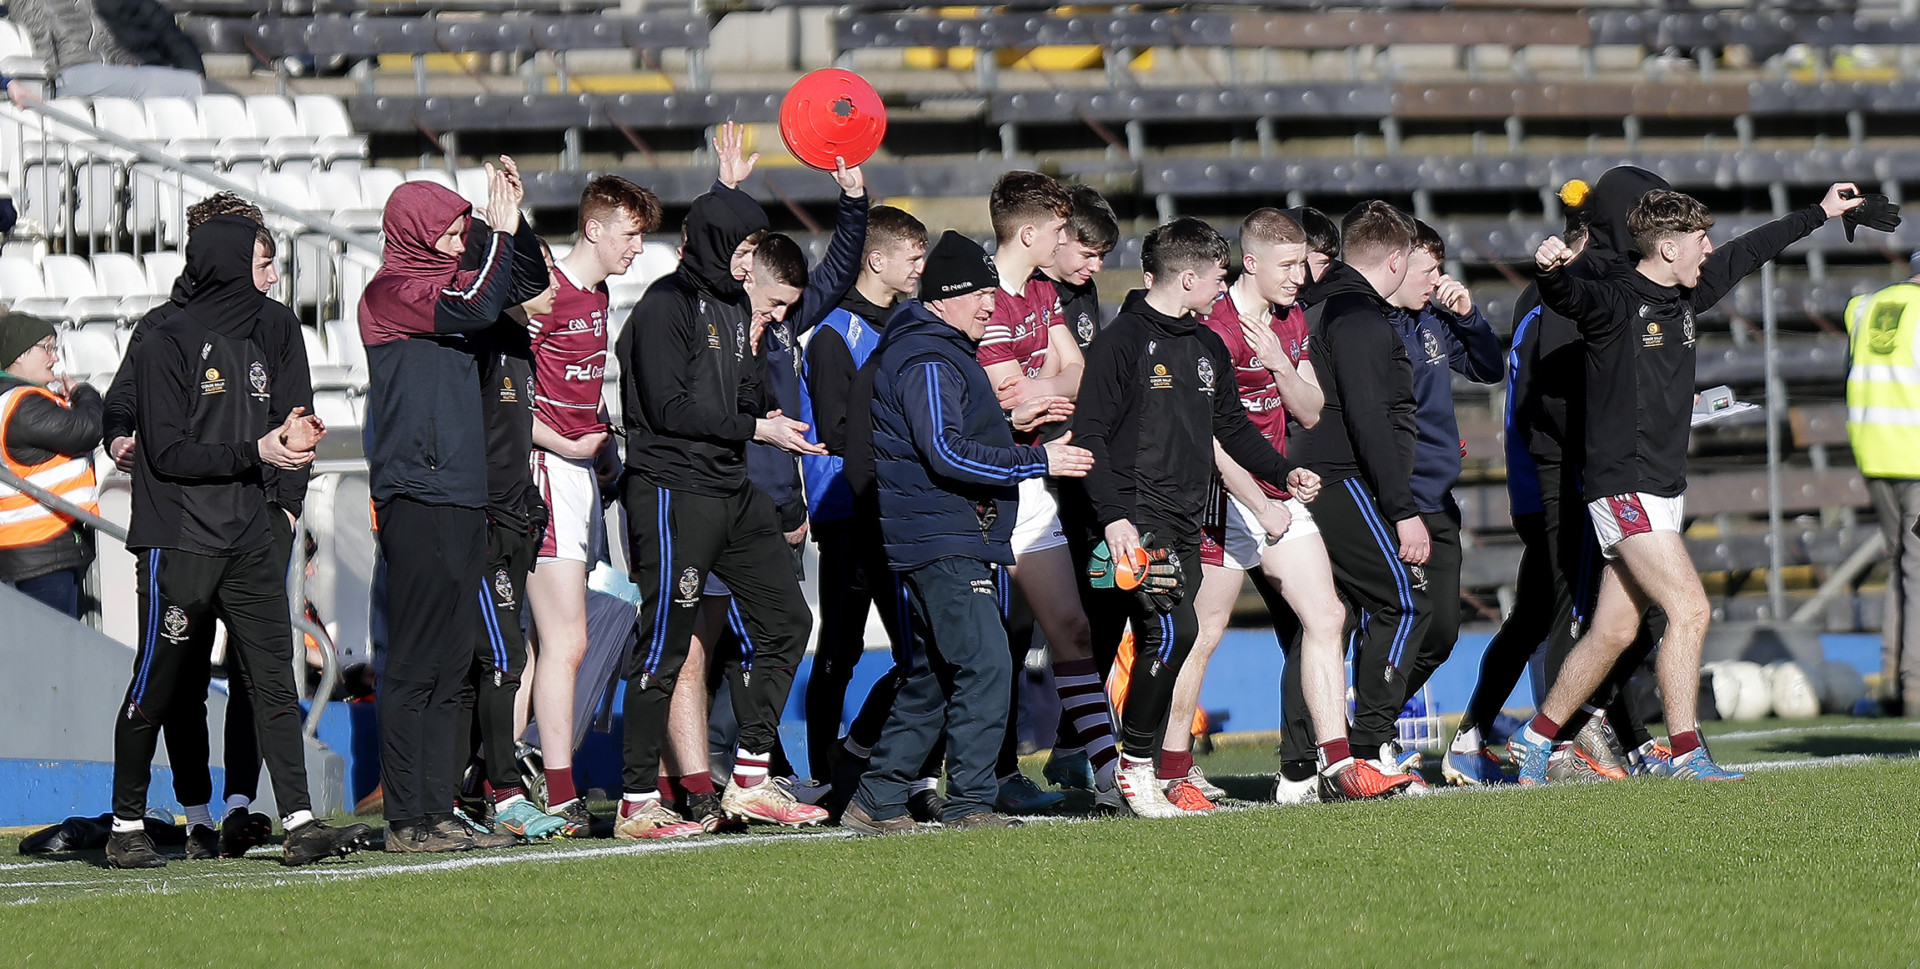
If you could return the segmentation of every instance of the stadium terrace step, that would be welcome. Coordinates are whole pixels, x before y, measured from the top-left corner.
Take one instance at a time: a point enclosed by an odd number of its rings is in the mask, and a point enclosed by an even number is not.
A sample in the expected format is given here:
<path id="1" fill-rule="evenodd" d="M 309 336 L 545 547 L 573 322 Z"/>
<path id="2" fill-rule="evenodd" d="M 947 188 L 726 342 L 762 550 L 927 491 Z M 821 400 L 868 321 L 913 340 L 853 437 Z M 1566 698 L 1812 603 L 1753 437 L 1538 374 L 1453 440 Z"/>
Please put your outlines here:
<path id="1" fill-rule="evenodd" d="M 588 49 L 627 49 L 638 51 L 706 48 L 708 41 L 708 20 L 702 13 L 660 10 L 643 16 L 575 14 L 504 15 L 454 19 L 435 16 L 376 18 L 330 15 L 244 19 L 198 15 L 180 18 L 182 27 L 205 53 L 250 53 L 265 57 L 372 57 L 384 54 L 501 53 L 529 55 L 540 52 Z"/>

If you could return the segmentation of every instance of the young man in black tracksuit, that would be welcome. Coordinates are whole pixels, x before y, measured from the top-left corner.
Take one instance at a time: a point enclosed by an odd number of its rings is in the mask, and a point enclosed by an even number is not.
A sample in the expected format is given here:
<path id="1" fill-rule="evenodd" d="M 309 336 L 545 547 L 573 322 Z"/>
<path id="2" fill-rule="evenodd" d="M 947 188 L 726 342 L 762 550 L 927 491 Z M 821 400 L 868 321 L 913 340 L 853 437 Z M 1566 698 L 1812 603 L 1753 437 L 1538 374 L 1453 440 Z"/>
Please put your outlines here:
<path id="1" fill-rule="evenodd" d="M 220 825 L 220 855 L 234 858 L 271 839 L 272 819 L 249 810 L 259 783 L 260 757 L 246 685 L 241 677 L 228 676 L 229 710 L 223 726 L 224 810 Z M 122 362 L 106 394 L 102 443 L 121 471 L 133 471 L 138 405 L 136 382 L 138 353 L 146 336 L 176 315 L 192 295 L 191 278 L 183 271 L 176 279 L 168 301 L 154 308 L 133 326 Z M 274 382 L 275 412 L 283 415 L 296 406 L 312 409 L 312 395 L 305 344 L 299 333 L 300 321 L 290 308 L 271 300 L 262 304 L 263 324 L 257 331 L 270 355 L 287 359 L 286 378 Z M 174 766 L 176 792 L 184 806 L 195 806 L 201 775 L 180 765 L 206 763 L 210 753 L 204 702 L 189 702 L 176 707 L 162 733 Z M 284 471 L 270 467 L 263 470 L 272 479 L 272 503 L 288 516 L 287 528 L 274 518 L 274 560 L 284 566 L 292 555 L 292 520 L 302 514 L 310 470 Z M 257 223 L 263 221 L 259 207 L 231 193 L 221 191 L 188 208 L 186 216 L 189 232 L 218 215 L 239 215 Z M 272 235 L 262 229 L 255 238 L 266 258 L 253 266 L 255 287 L 266 293 L 280 280 L 273 260 L 277 251 Z M 212 623 L 195 628 L 196 648 L 211 652 L 214 631 Z"/>
<path id="2" fill-rule="evenodd" d="M 1382 743 L 1392 740 L 1419 645 L 1426 639 L 1429 617 L 1420 565 L 1428 559 L 1429 538 L 1410 484 L 1416 428 L 1412 369 L 1405 344 L 1390 321 L 1388 299 L 1406 279 L 1414 232 L 1413 220 L 1386 203 L 1374 199 L 1356 206 L 1342 222 L 1343 260 L 1329 264 L 1312 289 L 1310 348 L 1325 399 L 1319 422 L 1301 436 L 1295 458 L 1321 475 L 1327 487 L 1312 512 L 1323 533 L 1339 591 L 1367 621 L 1364 645 L 1353 667 L 1355 710 L 1349 737 L 1320 744 L 1322 798 L 1388 796 L 1413 783 L 1411 775 L 1368 775 L 1339 767 L 1349 758 L 1376 761 Z"/>
<path id="3" fill-rule="evenodd" d="M 999 277 L 979 245 L 950 230 L 930 252 L 921 285 L 925 299 L 907 302 L 893 315 L 872 363 L 872 458 L 880 520 L 888 561 L 905 584 L 912 633 L 910 670 L 895 699 L 866 773 L 841 821 L 856 833 L 872 835 L 916 830 L 906 802 L 929 754 L 944 737 L 949 755 L 948 794 L 941 817 L 947 825 L 960 828 L 1005 827 L 1010 822 L 992 810 L 1000 792 L 995 770 L 1005 724 L 1012 667 L 998 596 L 1005 569 L 1015 564 L 1011 538 L 1017 514 L 1018 482 L 1048 474 L 1083 475 L 1093 458 L 1061 437 L 1049 445 L 1016 445 L 994 388 L 977 356 L 979 341 L 992 317 Z M 1043 416 L 1056 421 L 1062 414 L 1050 408 Z"/>
<path id="4" fill-rule="evenodd" d="M 473 338 L 486 436 L 487 492 L 487 559 L 480 588 L 483 627 L 467 678 L 473 713 L 465 722 L 478 736 L 478 771 L 469 779 L 476 785 L 482 777 L 491 788 L 490 825 L 532 842 L 564 830 L 566 819 L 542 811 L 526 797 L 517 761 L 515 705 L 527 659 L 527 643 L 522 624 L 528 576 L 533 567 L 549 513 L 533 481 L 529 460 L 533 436 L 533 360 L 527 318 L 551 313 L 556 290 L 550 253 L 540 244 L 547 283 L 537 294 L 501 315 L 497 323 Z M 481 219 L 472 219 L 467 250 L 475 270 L 491 230 Z M 527 278 L 515 280 L 515 297 L 533 284 L 530 266 L 515 266 Z M 471 734 L 458 748 L 463 755 L 476 749 Z"/>
<path id="5" fill-rule="evenodd" d="M 771 416 L 761 384 L 761 365 L 749 335 L 751 304 L 733 270 L 735 258 L 751 251 L 749 238 L 766 227 L 765 213 L 744 193 L 721 184 L 695 201 L 688 217 L 682 266 L 649 287 L 617 342 L 627 449 L 622 493 L 634 579 L 642 591 L 640 633 L 626 682 L 623 797 L 615 836 L 631 838 L 686 837 L 704 831 L 661 802 L 657 777 L 671 697 L 689 647 L 707 576 L 716 574 L 730 589 L 755 652 L 753 670 L 734 706 L 742 721 L 733 778 L 722 798 L 722 812 L 739 819 L 793 825 L 824 821 L 827 812 L 796 801 L 784 780 L 767 777 L 779 717 L 812 624 L 771 499 L 749 482 L 744 448 L 752 440 L 800 453 L 811 450 L 803 424 L 783 414 Z"/>
<path id="6" fill-rule="evenodd" d="M 1711 609 L 1681 537 L 1690 421 L 1694 392 L 1696 314 L 1711 308 L 1743 278 L 1833 217 L 1862 204 L 1851 183 L 1838 183 L 1818 203 L 1768 223 L 1716 249 L 1705 233 L 1714 222 L 1701 202 L 1674 191 L 1652 191 L 1640 197 L 1627 216 L 1638 261 L 1633 270 L 1598 280 L 1579 279 L 1562 270 L 1571 253 L 1559 238 L 1549 238 L 1536 253 L 1542 301 L 1578 325 L 1586 351 L 1585 456 L 1581 494 L 1606 559 L 1592 623 L 1572 650 L 1533 722 L 1509 743 L 1524 784 L 1543 784 L 1557 743 L 1573 739 L 1563 728 L 1600 685 L 1634 639 L 1648 604 L 1659 605 L 1668 620 L 1656 668 L 1672 742 L 1670 776 L 1714 781 L 1739 780 L 1743 775 L 1717 766 L 1699 738 L 1696 709 L 1699 662 Z"/>
<path id="7" fill-rule="evenodd" d="M 136 362 L 137 432 L 133 508 L 127 546 L 137 557 L 141 629 L 135 671 L 115 724 L 114 826 L 106 858 L 113 867 L 157 867 L 165 863 L 155 851 L 142 825 L 151 762 L 160 730 L 179 707 L 203 709 L 209 658 L 197 630 L 219 620 L 228 628 L 230 657 L 252 700 L 256 729 L 288 835 L 282 860 L 292 866 L 359 849 L 369 834 L 364 824 L 336 830 L 311 816 L 297 696 L 292 678 L 293 640 L 285 588 L 285 558 L 276 559 L 274 530 L 288 528 L 284 512 L 275 508 L 273 468 L 290 472 L 305 469 L 325 428 L 298 407 L 279 412 L 286 399 L 275 384 L 304 382 L 285 340 L 267 321 L 265 293 L 254 282 L 255 263 L 268 258 L 257 246 L 258 223 L 230 214 L 203 223 L 189 238 L 187 274 L 193 293 L 174 317 L 151 333 Z M 212 787 L 197 792 L 202 813 Z M 203 726 L 198 764 L 206 764 Z"/>
<path id="8" fill-rule="evenodd" d="M 1310 502 L 1319 488 L 1319 477 L 1279 454 L 1248 419 L 1234 387 L 1232 357 L 1217 335 L 1201 326 L 1195 314 L 1209 309 L 1221 291 L 1229 248 L 1224 239 L 1204 222 L 1186 217 L 1155 229 L 1143 241 L 1142 260 L 1150 285 L 1147 291 L 1131 293 L 1113 323 L 1091 346 L 1074 418 L 1075 432 L 1096 463 L 1085 479 L 1086 492 L 1113 563 L 1129 562 L 1148 532 L 1178 571 L 1181 585 L 1172 596 L 1115 596 L 1109 608 L 1125 608 L 1135 632 L 1136 655 L 1123 713 L 1118 787 L 1135 814 L 1168 818 L 1184 813 L 1167 800 L 1152 761 L 1179 669 L 1198 632 L 1191 594 L 1200 584 L 1202 523 L 1211 491 L 1214 440 L 1249 472 Z"/>

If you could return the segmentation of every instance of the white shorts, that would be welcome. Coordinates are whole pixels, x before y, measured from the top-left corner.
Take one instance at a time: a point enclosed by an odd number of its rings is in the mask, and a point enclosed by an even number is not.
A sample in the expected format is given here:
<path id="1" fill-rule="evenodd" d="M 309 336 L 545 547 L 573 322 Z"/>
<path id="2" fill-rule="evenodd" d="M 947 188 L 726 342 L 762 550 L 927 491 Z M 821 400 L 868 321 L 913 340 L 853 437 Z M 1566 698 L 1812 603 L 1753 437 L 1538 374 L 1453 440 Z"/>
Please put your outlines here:
<path id="1" fill-rule="evenodd" d="M 1018 486 L 1018 513 L 1011 539 L 1012 549 L 1016 556 L 1066 545 L 1067 540 L 1058 515 L 1057 500 L 1046 486 L 1044 477 L 1021 480 Z"/>
<path id="2" fill-rule="evenodd" d="M 1240 571 L 1250 571 L 1259 567 L 1262 555 L 1267 548 L 1319 533 L 1319 529 L 1306 505 L 1296 498 L 1285 498 L 1283 503 L 1291 518 L 1291 524 L 1280 540 L 1269 545 L 1267 533 L 1252 510 L 1236 497 L 1228 495 L 1218 563 L 1206 561 L 1214 556 L 1203 556 L 1204 564 L 1215 564 Z"/>
<path id="3" fill-rule="evenodd" d="M 548 526 L 538 553 L 538 562 L 565 560 L 591 563 L 599 559 L 604 539 L 604 523 L 598 483 L 590 462 L 569 459 L 535 448 L 529 459 L 534 482 L 548 509 Z"/>
<path id="4" fill-rule="evenodd" d="M 1684 496 L 1661 497 L 1643 493 L 1629 493 L 1588 502 L 1589 515 L 1603 554 L 1608 559 L 1618 558 L 1615 547 L 1626 537 L 1658 531 L 1681 532 L 1684 516 Z"/>

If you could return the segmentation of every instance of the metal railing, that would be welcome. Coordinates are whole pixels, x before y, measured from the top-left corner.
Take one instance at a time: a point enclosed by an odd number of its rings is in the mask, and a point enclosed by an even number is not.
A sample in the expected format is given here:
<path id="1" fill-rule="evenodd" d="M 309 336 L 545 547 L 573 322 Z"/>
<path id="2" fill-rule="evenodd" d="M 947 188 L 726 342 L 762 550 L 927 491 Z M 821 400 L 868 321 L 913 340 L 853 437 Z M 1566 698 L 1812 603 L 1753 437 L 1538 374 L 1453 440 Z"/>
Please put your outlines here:
<path id="1" fill-rule="evenodd" d="M 305 651 L 301 635 L 312 637 L 322 652 L 322 676 L 311 697 L 312 702 L 304 722 L 303 731 L 310 740 L 316 737 L 326 703 L 339 679 L 337 647 L 324 628 L 305 616 L 305 521 L 303 516 L 294 521 L 293 554 L 290 558 L 286 582 L 290 606 L 290 623 L 295 636 L 294 662 L 296 687 L 305 699 Z M 111 537 L 125 545 L 127 529 L 19 476 L 0 465 L 0 483 L 24 493 L 46 507 Z"/>
<path id="2" fill-rule="evenodd" d="M 187 209 L 201 198 L 226 190 L 262 208 L 287 270 L 271 295 L 296 308 L 312 307 L 316 321 L 347 317 L 356 286 L 378 268 L 381 249 L 377 238 L 347 229 L 283 201 L 247 182 L 252 161 L 234 162 L 234 169 L 222 172 L 114 132 L 46 101 L 29 101 L 22 109 L 0 108 L 0 140 L 20 175 L 14 187 L 22 218 L 37 221 L 50 248 L 73 254 L 124 252 L 139 258 L 146 251 L 185 250 Z M 82 306 L 79 317 L 46 308 L 47 314 L 72 320 L 137 318 L 145 310 Z M 218 143 L 203 138 L 182 148 L 199 161 L 214 161 Z M 261 174 L 268 170 L 264 161 L 256 163 Z"/>

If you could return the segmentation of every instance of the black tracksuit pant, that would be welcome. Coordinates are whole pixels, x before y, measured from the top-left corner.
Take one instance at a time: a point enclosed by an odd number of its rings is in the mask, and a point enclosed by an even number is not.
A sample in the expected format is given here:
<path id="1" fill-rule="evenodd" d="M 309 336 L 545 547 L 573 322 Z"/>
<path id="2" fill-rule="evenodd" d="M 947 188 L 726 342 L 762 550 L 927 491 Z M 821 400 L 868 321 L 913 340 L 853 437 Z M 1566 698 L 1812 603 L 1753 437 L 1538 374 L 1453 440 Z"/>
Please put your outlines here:
<path id="1" fill-rule="evenodd" d="M 718 497 L 658 488 L 631 471 L 621 483 L 633 577 L 642 592 L 638 640 L 629 664 L 625 700 L 625 792 L 654 792 L 672 690 L 687 653 L 707 573 L 717 575 L 733 593 L 744 635 L 754 648 L 752 670 L 742 674 L 743 693 L 733 704 L 741 722 L 739 746 L 747 751 L 772 751 L 777 741 L 778 721 L 811 630 L 812 618 L 802 595 L 770 497 L 744 482 L 734 494 Z"/>
<path id="2" fill-rule="evenodd" d="M 1183 572 L 1184 595 L 1170 613 L 1161 613 L 1149 607 L 1139 595 L 1127 594 L 1117 600 L 1125 603 L 1125 614 L 1135 630 L 1135 650 L 1120 727 L 1120 743 L 1123 754 L 1135 758 L 1155 758 L 1168 714 L 1176 679 L 1197 637 L 1197 620 L 1193 603 L 1201 580 L 1202 565 L 1197 544 L 1174 546 Z"/>
<path id="3" fill-rule="evenodd" d="M 472 702 L 472 716 L 463 720 L 472 730 L 458 750 L 472 754 L 476 737 L 487 781 L 497 790 L 521 785 L 515 752 L 514 709 L 528 652 L 523 625 L 526 582 L 537 555 L 537 543 L 525 528 L 490 519 L 488 525 L 488 557 L 479 592 L 483 632 L 472 657 L 463 702 Z"/>
<path id="4" fill-rule="evenodd" d="M 1526 513 L 1513 516 L 1513 525 L 1524 546 L 1516 580 L 1514 605 L 1485 651 L 1477 683 L 1462 722 L 1462 728 L 1478 728 L 1483 739 L 1490 734 L 1494 721 L 1526 671 L 1532 655 L 1539 650 L 1552 631 L 1559 606 L 1544 513 Z"/>
<path id="5" fill-rule="evenodd" d="M 452 811 L 467 752 L 459 749 L 465 730 L 461 700 L 482 628 L 482 577 L 488 560 L 486 515 L 482 509 L 430 505 L 395 496 L 378 505 L 379 539 L 387 570 L 388 657 L 377 697 L 386 819 L 389 826 L 410 825 Z"/>
<path id="6" fill-rule="evenodd" d="M 1457 642 L 1461 620 L 1460 580 L 1462 561 L 1459 511 L 1452 510 L 1422 515 L 1430 537 L 1430 554 L 1427 562 L 1417 568 L 1424 574 L 1427 595 L 1426 601 L 1431 618 L 1425 635 L 1421 640 L 1407 684 L 1402 704 L 1411 699 L 1428 680 L 1434 671 L 1449 658 Z"/>
<path id="7" fill-rule="evenodd" d="M 169 748 L 172 756 L 197 756 L 183 765 L 196 779 L 194 791 L 176 791 L 190 804 L 209 803 L 212 788 L 206 772 L 205 696 L 210 662 L 203 630 L 219 619 L 228 629 L 228 661 L 246 689 L 279 809 L 283 816 L 310 809 L 299 708 L 292 669 L 294 639 L 285 587 L 285 560 L 271 542 L 256 549 L 216 556 L 166 549 L 137 549 L 140 642 L 134 673 L 116 721 L 114 807 L 116 817 L 131 820 L 144 815 L 152 761 L 162 725 L 174 722 L 174 710 L 199 711 L 197 755 Z M 247 708 L 235 706 L 231 713 L 243 716 Z"/>
<path id="8" fill-rule="evenodd" d="M 901 612 L 907 607 L 896 578 L 885 566 L 872 525 L 849 518 L 812 524 L 819 555 L 819 600 L 820 622 L 813 665 L 805 696 L 809 764 L 815 777 L 823 777 L 833 747 L 840 742 L 840 726 L 848 686 L 865 649 L 864 633 L 870 608 L 876 606 L 893 647 L 895 672 L 905 674 L 900 636 Z M 900 680 L 890 673 L 875 685 L 851 730 L 857 743 L 870 748 L 876 739 Z"/>
<path id="9" fill-rule="evenodd" d="M 1325 485 L 1312 510 L 1326 543 L 1337 588 L 1362 621 L 1361 647 L 1353 663 L 1355 710 L 1349 737 L 1354 744 L 1372 747 L 1396 737 L 1396 719 L 1408 696 L 1407 687 L 1432 620 L 1423 576 L 1398 559 L 1398 540 L 1393 525 L 1385 520 L 1365 485 L 1356 477 Z"/>
<path id="10" fill-rule="evenodd" d="M 951 821 L 994 808 L 998 792 L 995 765 L 1005 726 L 1012 662 L 1004 631 L 998 591 L 1005 570 L 977 559 L 946 557 L 902 576 L 908 591 L 912 627 L 912 667 L 896 698 L 855 799 L 870 816 L 882 821 L 905 813 L 910 783 L 918 778 L 940 740 L 945 739 L 948 758 L 948 778 L 943 820 Z"/>

